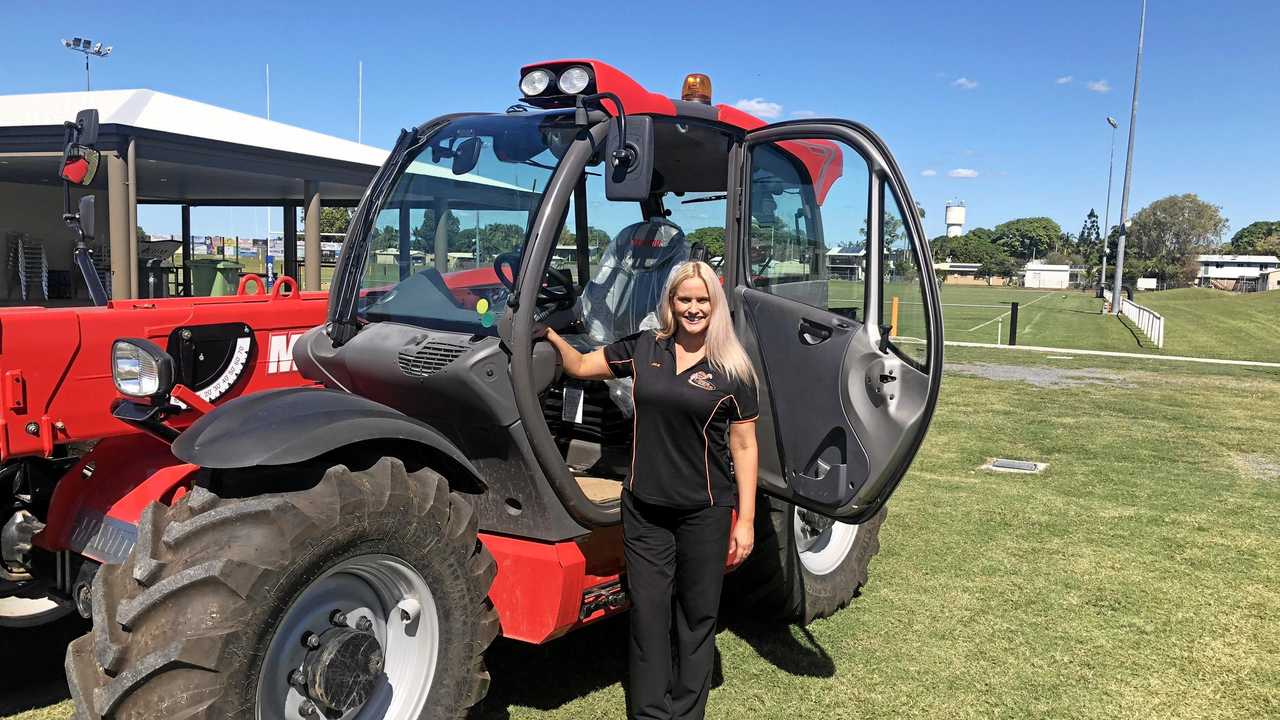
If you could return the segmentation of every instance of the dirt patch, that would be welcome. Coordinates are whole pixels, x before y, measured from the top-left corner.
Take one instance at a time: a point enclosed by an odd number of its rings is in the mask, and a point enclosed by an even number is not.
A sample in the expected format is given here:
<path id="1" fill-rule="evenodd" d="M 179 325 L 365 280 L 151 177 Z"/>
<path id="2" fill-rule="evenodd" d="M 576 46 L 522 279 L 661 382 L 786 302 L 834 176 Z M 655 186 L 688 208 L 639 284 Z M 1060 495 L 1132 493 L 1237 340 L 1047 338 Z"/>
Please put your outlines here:
<path id="1" fill-rule="evenodd" d="M 1233 453 L 1232 458 L 1234 464 L 1243 475 L 1251 479 L 1262 481 L 1280 481 L 1280 462 L 1265 455 L 1254 453 Z"/>
<path id="2" fill-rule="evenodd" d="M 997 381 L 1018 381 L 1045 388 L 1063 388 L 1094 384 L 1131 388 L 1135 386 L 1122 375 L 1114 372 L 1088 368 L 1072 369 L 980 363 L 946 363 L 945 371 L 969 375 Z"/>

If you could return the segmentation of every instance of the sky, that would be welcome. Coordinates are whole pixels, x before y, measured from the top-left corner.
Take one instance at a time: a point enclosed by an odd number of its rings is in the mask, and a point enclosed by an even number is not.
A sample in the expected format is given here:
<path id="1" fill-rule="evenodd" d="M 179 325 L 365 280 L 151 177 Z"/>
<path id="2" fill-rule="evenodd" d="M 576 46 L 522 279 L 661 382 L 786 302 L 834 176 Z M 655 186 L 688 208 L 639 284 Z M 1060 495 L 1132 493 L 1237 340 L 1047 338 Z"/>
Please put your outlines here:
<path id="1" fill-rule="evenodd" d="M 176 3 L 9 3 L 0 40 L 0 94 L 82 90 L 83 58 L 63 48 L 60 39 L 86 35 L 114 46 L 113 55 L 92 65 L 93 89 L 147 88 L 265 116 L 267 64 L 271 65 L 271 119 L 351 139 L 357 132 L 357 61 L 364 66 L 363 141 L 387 149 L 400 129 L 451 111 L 501 111 L 517 99 L 518 68 L 527 62 L 564 57 L 596 57 L 623 70 L 651 90 L 677 95 L 685 73 L 702 72 L 713 78 L 714 102 L 736 104 L 772 121 L 812 115 L 853 119 L 868 125 L 887 141 L 926 215 L 928 235 L 942 234 L 944 203 L 958 199 L 968 206 L 968 227 L 992 226 L 1015 217 L 1048 215 L 1070 232 L 1079 232 L 1090 207 L 1104 213 L 1111 131 L 1104 118 L 1117 118 L 1112 224 L 1119 216 L 1141 0 L 912 2 L 660 3 L 605 5 L 518 3 L 411 5 L 377 2 L 343 3 L 320 0 L 306 3 L 218 2 L 179 8 Z M 1280 219 L 1280 18 L 1280 3 L 1269 0 L 1151 0 L 1148 11 L 1129 214 L 1164 196 L 1191 192 L 1222 208 L 1232 233 L 1253 221 Z M 265 235 L 265 210 L 213 208 L 193 213 L 195 234 Z M 141 208 L 139 220 L 149 233 L 177 232 L 177 209 Z"/>

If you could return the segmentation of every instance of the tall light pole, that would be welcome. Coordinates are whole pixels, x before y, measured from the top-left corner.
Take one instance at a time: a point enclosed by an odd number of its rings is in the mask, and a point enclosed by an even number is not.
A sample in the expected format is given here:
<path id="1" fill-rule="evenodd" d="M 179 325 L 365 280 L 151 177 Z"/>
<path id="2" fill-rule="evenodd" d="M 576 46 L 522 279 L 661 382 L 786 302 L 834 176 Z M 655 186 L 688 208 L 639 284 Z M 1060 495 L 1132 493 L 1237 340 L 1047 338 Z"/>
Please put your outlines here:
<path id="1" fill-rule="evenodd" d="M 65 47 L 73 51 L 82 53 L 85 57 L 86 91 L 90 91 L 90 76 L 89 57 L 94 56 L 105 59 L 114 49 L 110 46 L 104 48 L 102 42 L 94 43 L 91 39 L 75 37 L 71 40 L 61 40 Z"/>
<path id="2" fill-rule="evenodd" d="M 1119 298 L 1121 290 L 1125 246 L 1128 229 L 1128 203 L 1131 184 L 1133 154 L 1135 139 L 1139 87 L 1147 2 L 1143 0 L 1142 4 L 1135 70 L 1134 88 L 1131 103 L 1131 116 L 1128 131 L 1128 142 L 1125 173 L 1122 192 L 1122 201 L 1120 213 L 1120 221 L 1121 233 L 1119 237 L 1114 272 L 1112 313 L 1119 316 L 1121 305 Z"/>
<path id="3" fill-rule="evenodd" d="M 1115 132 L 1118 127 L 1118 122 L 1113 118 L 1107 115 L 1106 120 L 1112 129 L 1108 179 L 1108 187 L 1103 229 L 1102 262 L 1100 285 L 1105 286 L 1107 257 L 1109 248 L 1108 244 L 1109 236 L 1109 207 L 1112 195 L 1112 187 L 1114 158 Z"/>

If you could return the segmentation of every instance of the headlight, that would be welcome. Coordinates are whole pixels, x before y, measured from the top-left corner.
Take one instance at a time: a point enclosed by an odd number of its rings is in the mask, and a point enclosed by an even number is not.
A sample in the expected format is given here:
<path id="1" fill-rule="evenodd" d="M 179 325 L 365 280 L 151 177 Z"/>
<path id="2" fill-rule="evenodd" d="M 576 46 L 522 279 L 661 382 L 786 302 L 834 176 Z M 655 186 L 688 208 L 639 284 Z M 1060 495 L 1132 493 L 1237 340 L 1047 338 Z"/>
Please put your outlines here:
<path id="1" fill-rule="evenodd" d="M 172 389 L 174 381 L 173 359 L 162 349 L 148 340 L 130 338 L 115 341 L 112 348 L 112 376 L 115 386 L 120 393 L 134 398 L 152 398 L 168 394 Z"/>
<path id="2" fill-rule="evenodd" d="M 552 78 L 551 73 L 544 69 L 535 69 L 524 75 L 520 82 L 520 89 L 524 96 L 529 97 L 535 96 L 541 93 L 550 85 Z"/>
<path id="3" fill-rule="evenodd" d="M 558 87 L 563 93 L 572 95 L 582 92 L 590 82 L 590 74 L 587 68 L 582 66 L 573 66 L 561 72 L 558 82 Z"/>

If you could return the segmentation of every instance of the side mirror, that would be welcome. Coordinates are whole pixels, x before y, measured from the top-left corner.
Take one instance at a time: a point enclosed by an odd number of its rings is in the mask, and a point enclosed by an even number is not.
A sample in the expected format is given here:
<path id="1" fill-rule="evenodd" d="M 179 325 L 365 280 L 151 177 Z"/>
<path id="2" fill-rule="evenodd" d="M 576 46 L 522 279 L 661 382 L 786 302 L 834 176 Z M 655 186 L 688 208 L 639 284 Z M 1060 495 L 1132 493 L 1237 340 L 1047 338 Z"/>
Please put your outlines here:
<path id="1" fill-rule="evenodd" d="M 616 128 L 609 133 L 606 142 L 606 198 L 612 201 L 646 201 L 651 193 L 654 162 L 654 130 L 652 117 L 628 115 L 626 119 L 626 138 L 622 138 Z M 628 160 L 618 161 L 621 152 Z"/>
<path id="2" fill-rule="evenodd" d="M 78 209 L 79 224 L 83 240 L 88 241 L 93 240 L 95 236 L 95 206 L 96 200 L 94 195 L 91 194 L 80 197 Z"/>
<path id="3" fill-rule="evenodd" d="M 78 131 L 78 143 L 82 145 L 91 147 L 95 145 L 98 137 L 99 119 L 98 113 L 96 109 L 88 109 L 78 112 L 76 119 L 76 124 Z"/>
<path id="4" fill-rule="evenodd" d="M 65 151 L 60 175 L 62 179 L 72 184 L 80 186 L 89 186 L 95 178 L 100 162 L 100 153 L 95 149 L 82 145 L 77 144 L 68 146 Z"/>
<path id="5" fill-rule="evenodd" d="M 471 172 L 477 165 L 482 147 L 482 140 L 474 137 L 461 142 L 453 154 L 451 169 L 454 175 L 461 175 Z"/>

